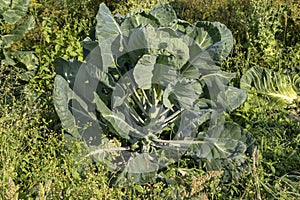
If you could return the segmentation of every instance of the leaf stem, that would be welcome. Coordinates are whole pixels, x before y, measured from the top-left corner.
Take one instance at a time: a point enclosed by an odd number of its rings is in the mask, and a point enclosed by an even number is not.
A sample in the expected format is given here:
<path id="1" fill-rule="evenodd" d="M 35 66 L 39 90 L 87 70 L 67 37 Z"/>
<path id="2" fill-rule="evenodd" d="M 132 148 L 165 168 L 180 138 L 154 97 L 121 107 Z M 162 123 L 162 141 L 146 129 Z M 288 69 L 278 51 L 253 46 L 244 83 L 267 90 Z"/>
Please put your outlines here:
<path id="1" fill-rule="evenodd" d="M 182 109 L 181 109 L 177 111 L 170 116 L 166 119 L 165 118 L 164 124 L 167 124 L 169 120 L 170 121 L 173 121 L 171 120 L 175 118 L 184 110 Z"/>
<path id="2" fill-rule="evenodd" d="M 212 143 L 207 141 L 202 141 L 186 140 L 164 140 L 155 138 L 151 140 L 153 140 L 153 141 L 161 143 L 176 144 L 188 144 L 190 145 L 195 144 L 199 144 Z"/>
<path id="3" fill-rule="evenodd" d="M 98 154 L 105 152 L 121 151 L 125 151 L 130 150 L 130 147 L 115 147 L 113 148 L 101 149 L 94 151 L 93 151 L 85 156 L 86 157 L 93 155 Z"/>

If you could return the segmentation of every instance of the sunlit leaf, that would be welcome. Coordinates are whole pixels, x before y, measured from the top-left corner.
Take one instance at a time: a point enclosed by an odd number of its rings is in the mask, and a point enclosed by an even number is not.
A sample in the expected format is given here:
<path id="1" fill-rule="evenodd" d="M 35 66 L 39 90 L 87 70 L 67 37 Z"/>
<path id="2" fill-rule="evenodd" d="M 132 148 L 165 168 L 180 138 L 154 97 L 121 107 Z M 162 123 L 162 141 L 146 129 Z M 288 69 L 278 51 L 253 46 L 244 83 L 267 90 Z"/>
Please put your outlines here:
<path id="1" fill-rule="evenodd" d="M 272 71 L 272 70 L 260 67 L 253 67 L 246 72 L 242 77 L 240 82 L 241 88 L 247 90 L 248 93 L 253 94 L 252 96 L 253 100 L 260 104 L 258 105 L 265 106 L 267 105 L 271 107 L 282 108 L 293 103 L 298 97 L 297 93 L 294 89 L 293 82 L 289 76 Z"/>

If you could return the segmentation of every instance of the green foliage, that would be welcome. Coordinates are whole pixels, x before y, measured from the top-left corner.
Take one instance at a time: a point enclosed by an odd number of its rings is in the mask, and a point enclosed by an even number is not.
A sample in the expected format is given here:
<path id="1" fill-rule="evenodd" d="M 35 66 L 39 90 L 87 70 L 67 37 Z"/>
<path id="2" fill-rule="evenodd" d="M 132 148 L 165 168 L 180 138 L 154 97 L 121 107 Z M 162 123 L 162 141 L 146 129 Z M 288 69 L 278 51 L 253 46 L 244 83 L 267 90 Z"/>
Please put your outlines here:
<path id="1" fill-rule="evenodd" d="M 39 79 L 43 80 L 47 86 L 51 91 L 51 84 L 54 74 L 54 68 L 53 61 L 56 57 L 64 55 L 69 59 L 73 59 L 76 58 L 82 60 L 83 54 L 80 41 L 87 35 L 89 30 L 87 27 L 92 26 L 93 22 L 90 18 L 95 15 L 92 6 L 92 1 L 85 1 L 81 3 L 69 0 L 67 1 L 48 1 L 40 0 L 31 2 L 31 12 L 36 16 L 36 20 L 38 25 L 34 31 L 33 31 L 28 39 L 28 43 L 34 43 L 33 48 L 39 57 L 40 61 L 40 67 L 37 82 L 41 82 Z M 76 12 L 73 8 L 77 8 Z"/>
<path id="2" fill-rule="evenodd" d="M 263 199 L 268 199 L 272 198 L 277 199 L 297 199 L 299 196 L 299 181 L 300 177 L 298 164 L 299 160 L 299 151 L 296 150 L 299 148 L 299 129 L 300 121 L 295 119 L 294 115 L 291 115 L 290 111 L 279 109 L 274 109 L 267 106 L 258 106 L 255 104 L 245 104 L 236 115 L 239 120 L 239 124 L 245 124 L 246 128 L 250 131 L 255 139 L 260 140 L 256 153 L 252 155 L 253 164 L 257 166 L 252 170 L 252 175 L 244 180 L 240 180 L 240 183 L 246 185 L 242 188 L 246 190 L 243 195 L 246 199 L 260 196 Z M 238 182 L 232 183 L 236 187 L 240 187 Z M 251 194 L 251 190 L 256 192 Z"/>
<path id="3" fill-rule="evenodd" d="M 262 0 L 257 1 L 250 1 L 250 9 L 249 7 L 250 16 L 246 22 L 247 28 L 246 34 L 248 45 L 248 54 L 249 62 L 258 66 L 275 69 L 277 71 L 281 68 L 285 68 L 289 67 L 287 61 L 291 56 L 288 49 L 292 46 L 292 48 L 299 43 L 299 39 L 294 34 L 295 23 L 298 21 L 293 17 L 288 14 L 294 9 L 292 8 L 298 4 L 291 1 L 285 2 L 277 0 L 270 1 Z"/>
<path id="4" fill-rule="evenodd" d="M 180 17 L 189 21 L 194 22 L 200 20 L 205 20 L 210 21 L 217 20 L 222 22 L 226 24 L 231 20 L 238 20 L 231 17 L 238 13 L 246 9 L 249 5 L 249 1 L 226 0 L 222 0 L 200 1 L 196 1 L 178 0 L 171 3 L 174 7 Z M 240 6 L 244 4 L 244 7 Z M 237 30 L 232 30 L 235 31 Z"/>
<path id="5" fill-rule="evenodd" d="M 251 1 L 250 4 L 252 12 L 250 19 L 249 17 L 248 27 L 249 31 L 248 32 L 252 34 L 249 37 L 249 41 L 254 50 L 253 54 L 257 54 L 263 62 L 264 66 L 269 66 L 273 67 L 277 62 L 278 64 L 280 54 L 279 53 L 280 48 L 282 48 L 282 44 L 283 40 L 278 40 L 277 36 L 284 30 L 281 23 L 281 18 L 284 13 L 284 7 L 276 4 L 274 6 L 274 1 L 260 0 L 258 1 Z"/>
<path id="6" fill-rule="evenodd" d="M 152 9 L 153 7 L 159 3 L 168 3 L 171 1 L 169 0 L 150 0 L 146 1 L 138 0 L 133 0 L 117 1 L 113 0 L 107 2 L 107 6 L 113 10 L 113 14 L 117 14 L 118 13 L 122 15 L 125 15 L 129 12 L 136 9 L 142 9 L 146 11 L 148 11 Z"/>
<path id="7" fill-rule="evenodd" d="M 1 157 L 0 162 L 1 169 L 6 169 L 0 171 L 0 198 L 2 199 L 13 192 L 18 195 L 20 199 L 34 199 L 43 197 L 53 199 L 59 198 L 59 196 L 69 198 L 75 198 L 86 193 L 86 198 L 90 198 L 95 195 L 97 189 L 100 185 L 102 191 L 107 190 L 106 179 L 106 169 L 98 164 L 97 169 L 101 172 L 96 175 L 94 169 L 86 163 L 84 159 L 75 159 L 65 148 L 65 144 L 61 136 L 53 131 L 48 129 L 48 125 L 43 118 L 44 111 L 41 112 L 41 107 L 37 106 L 34 107 L 26 105 L 26 103 L 21 103 L 11 106 L 1 106 L 0 117 L 0 131 L 1 135 L 0 140 L 0 149 Z M 87 178 L 83 181 L 76 170 L 83 165 L 88 169 L 84 175 Z M 79 144 L 73 144 L 72 152 L 80 153 L 82 150 Z M 102 196 L 108 196 L 111 194 L 102 194 Z M 78 189 L 73 188 L 77 185 Z M 99 192 L 99 198 L 101 197 Z"/>

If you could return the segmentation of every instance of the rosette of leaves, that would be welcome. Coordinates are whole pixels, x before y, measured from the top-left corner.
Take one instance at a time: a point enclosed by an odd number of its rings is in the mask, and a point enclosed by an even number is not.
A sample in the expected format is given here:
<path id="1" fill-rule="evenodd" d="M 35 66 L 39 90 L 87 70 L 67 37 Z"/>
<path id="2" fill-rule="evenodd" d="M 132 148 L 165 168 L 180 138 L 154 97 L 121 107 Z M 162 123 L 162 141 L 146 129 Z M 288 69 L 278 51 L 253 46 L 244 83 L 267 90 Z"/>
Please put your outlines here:
<path id="1" fill-rule="evenodd" d="M 38 60 L 36 56 L 30 51 L 20 51 L 12 50 L 12 45 L 17 42 L 24 38 L 25 34 L 34 27 L 34 20 L 33 16 L 27 16 L 28 7 L 30 2 L 29 0 L 0 0 L 0 57 L 0 63 L 1 67 L 5 66 L 9 66 L 9 70 L 13 68 L 17 71 L 19 75 L 19 79 L 23 81 L 29 81 L 34 75 L 37 69 L 38 65 Z"/>
<path id="2" fill-rule="evenodd" d="M 156 177 L 158 170 L 180 159 L 182 155 L 190 156 L 197 161 L 203 159 L 207 160 L 209 169 L 225 169 L 228 163 L 245 163 L 246 154 L 251 143 L 247 134 L 236 124 L 225 121 L 224 113 L 232 111 L 241 105 L 246 99 L 245 91 L 228 85 L 230 81 L 235 75 L 220 70 L 220 64 L 228 55 L 232 47 L 232 34 L 223 24 L 215 22 L 199 22 L 192 24 L 177 18 L 175 12 L 169 5 L 163 4 L 158 5 L 148 12 L 137 10 L 130 12 L 123 18 L 116 20 L 104 3 L 100 4 L 96 27 L 92 29 L 90 37 L 86 38 L 83 43 L 86 62 L 68 61 L 62 58 L 55 59 L 56 74 L 53 97 L 56 110 L 63 127 L 67 131 L 65 138 L 70 141 L 81 140 L 88 151 L 87 156 L 91 156 L 94 161 L 100 161 L 105 163 L 113 170 L 121 171 L 118 181 L 126 178 L 135 182 L 143 183 L 152 180 Z M 231 176 L 234 171 L 231 167 L 227 174 Z"/>

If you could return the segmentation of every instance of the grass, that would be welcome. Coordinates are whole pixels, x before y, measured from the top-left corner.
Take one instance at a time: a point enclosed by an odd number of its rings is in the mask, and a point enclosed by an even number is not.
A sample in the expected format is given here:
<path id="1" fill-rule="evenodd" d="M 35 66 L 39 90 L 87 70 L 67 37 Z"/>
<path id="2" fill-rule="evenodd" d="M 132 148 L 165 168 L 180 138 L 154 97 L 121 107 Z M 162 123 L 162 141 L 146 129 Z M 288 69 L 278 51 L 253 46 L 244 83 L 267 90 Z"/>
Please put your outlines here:
<path id="1" fill-rule="evenodd" d="M 206 172 L 205 167 L 200 163 L 181 161 L 168 167 L 162 172 L 170 179 L 165 182 L 160 182 L 144 185 L 130 184 L 125 187 L 112 185 L 111 174 L 102 164 L 90 164 L 87 160 L 74 156 L 82 151 L 78 142 L 73 145 L 71 151 L 67 149 L 59 123 L 51 101 L 54 74 L 53 59 L 60 56 L 71 58 L 81 58 L 80 42 L 88 32 L 91 26 L 95 23 L 91 18 L 96 14 L 98 1 L 89 0 L 80 2 L 68 0 L 56 1 L 36 0 L 32 2 L 31 13 L 36 17 L 37 25 L 17 47 L 22 50 L 34 50 L 40 59 L 40 68 L 34 79 L 25 85 L 19 85 L 14 82 L 17 74 L 1 66 L 0 72 L 10 72 L 1 75 L 0 100 L 0 198 L 6 199 L 163 199 L 300 199 L 300 133 L 299 110 L 285 109 L 278 110 L 246 104 L 235 112 L 230 114 L 231 118 L 251 133 L 256 140 L 257 146 L 248 167 L 250 172 L 241 174 L 240 178 L 229 183 L 221 183 L 220 178 L 221 172 Z M 295 11 L 296 4 L 291 1 L 274 1 L 270 4 L 263 0 L 254 5 L 255 1 L 246 1 L 248 6 L 242 7 L 238 1 L 230 0 L 223 0 L 228 9 L 218 8 L 218 1 L 210 1 L 203 6 L 191 8 L 187 1 L 173 1 L 174 5 L 181 17 L 192 21 L 197 19 L 216 20 L 225 23 L 233 32 L 235 36 L 235 47 L 229 59 L 224 63 L 223 68 L 229 71 L 237 71 L 240 77 L 250 66 L 259 65 L 277 70 L 299 68 L 299 48 L 300 40 L 298 35 L 300 24 Z M 258 22 L 253 15 L 247 18 L 249 11 L 256 7 L 262 12 L 272 15 L 276 12 L 279 21 L 274 24 L 273 19 L 266 17 L 264 23 L 259 24 L 260 36 L 255 26 Z M 111 8 L 119 9 L 137 4 L 132 2 L 125 4 L 110 3 Z M 236 12 L 239 17 L 227 14 L 229 10 Z M 276 54 L 268 54 L 270 49 Z M 290 17 L 285 20 L 286 12 Z M 265 46 L 270 41 L 271 46 Z M 217 13 L 216 8 L 222 10 Z"/>

